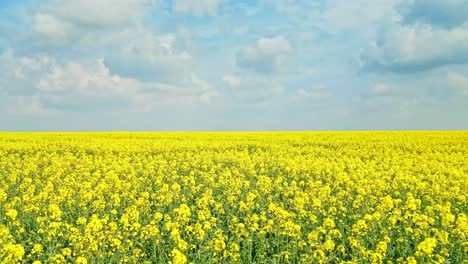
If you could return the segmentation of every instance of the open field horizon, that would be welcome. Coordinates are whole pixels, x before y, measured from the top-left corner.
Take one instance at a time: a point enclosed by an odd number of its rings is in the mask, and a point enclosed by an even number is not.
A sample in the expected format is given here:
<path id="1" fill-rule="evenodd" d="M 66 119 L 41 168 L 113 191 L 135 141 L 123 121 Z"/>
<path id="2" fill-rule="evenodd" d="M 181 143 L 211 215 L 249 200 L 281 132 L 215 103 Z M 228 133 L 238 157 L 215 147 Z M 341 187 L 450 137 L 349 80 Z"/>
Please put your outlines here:
<path id="1" fill-rule="evenodd" d="M 278 264 L 288 263 L 389 264 L 468 264 L 468 0 L 0 0 L 0 264 L 86 264 L 139 263 L 192 264 L 203 263 Z"/>
<path id="2" fill-rule="evenodd" d="M 77 131 L 69 130 L 62 130 L 64 131 L 57 130 L 49 131 L 45 130 L 23 131 L 10 131 L 8 130 L 0 131 L 1 134 L 25 133 L 38 134 L 61 134 L 59 133 L 67 134 L 71 134 L 73 133 L 80 134 L 90 133 L 88 134 L 109 133 L 133 133 L 137 134 L 142 133 L 208 133 L 393 133 L 391 132 L 398 133 L 398 132 L 405 133 L 431 133 L 429 132 L 439 133 L 468 132 L 468 129 L 452 129 L 448 130 L 442 129 L 420 129 L 422 130 L 398 129 L 393 130 L 388 130 L 107 130 L 75 130 Z"/>

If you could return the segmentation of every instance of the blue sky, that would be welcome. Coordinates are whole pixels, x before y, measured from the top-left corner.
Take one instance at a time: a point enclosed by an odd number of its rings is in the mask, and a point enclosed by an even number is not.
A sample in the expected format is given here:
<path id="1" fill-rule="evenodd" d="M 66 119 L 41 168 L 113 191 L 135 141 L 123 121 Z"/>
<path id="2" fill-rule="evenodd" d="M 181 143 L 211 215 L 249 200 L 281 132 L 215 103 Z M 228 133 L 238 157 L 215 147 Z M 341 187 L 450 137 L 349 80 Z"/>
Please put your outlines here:
<path id="1" fill-rule="evenodd" d="M 0 4 L 0 130 L 24 131 L 49 130 L 289 130 L 372 130 L 401 129 L 468 129 L 468 0 L 317 0 L 81 0 L 47 0 L 25 1 L 2 0 Z"/>

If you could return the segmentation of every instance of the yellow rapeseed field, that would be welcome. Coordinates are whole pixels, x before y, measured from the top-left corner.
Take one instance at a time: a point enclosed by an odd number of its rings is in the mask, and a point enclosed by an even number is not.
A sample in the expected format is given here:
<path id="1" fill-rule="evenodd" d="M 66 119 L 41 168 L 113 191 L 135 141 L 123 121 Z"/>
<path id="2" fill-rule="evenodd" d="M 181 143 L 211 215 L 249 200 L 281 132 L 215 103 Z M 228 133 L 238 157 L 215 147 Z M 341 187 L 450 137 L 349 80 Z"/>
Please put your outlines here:
<path id="1" fill-rule="evenodd" d="M 0 133 L 0 263 L 317 263 L 467 263 L 468 255 L 468 132 L 378 132 L 162 133 Z"/>

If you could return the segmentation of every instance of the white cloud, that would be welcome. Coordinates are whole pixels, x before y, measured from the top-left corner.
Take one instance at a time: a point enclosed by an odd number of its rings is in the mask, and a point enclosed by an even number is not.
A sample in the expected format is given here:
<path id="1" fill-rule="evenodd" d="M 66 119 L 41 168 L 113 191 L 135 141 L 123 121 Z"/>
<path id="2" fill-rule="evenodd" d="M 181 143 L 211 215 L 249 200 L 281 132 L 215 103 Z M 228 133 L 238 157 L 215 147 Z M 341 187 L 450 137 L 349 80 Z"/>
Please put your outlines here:
<path id="1" fill-rule="evenodd" d="M 41 102 L 39 96 L 35 95 L 37 96 L 18 96 L 14 97 L 14 102 L 10 104 L 6 107 L 8 112 L 17 113 L 31 113 L 29 114 L 39 113 L 41 114 L 53 112 L 49 109 L 44 108 L 44 107 Z"/>
<path id="2" fill-rule="evenodd" d="M 380 38 L 367 50 L 362 54 L 363 64 L 370 69 L 406 72 L 429 70 L 443 65 L 463 63 L 467 61 L 468 57 L 468 28 L 458 28 L 447 30 L 446 29 L 434 28 L 428 25 L 403 26 L 395 25 L 395 26 L 383 32 Z"/>
<path id="3" fill-rule="evenodd" d="M 333 95 L 332 92 L 325 88 L 318 86 L 320 87 L 304 88 L 299 89 L 287 99 L 288 107 L 300 109 L 300 111 L 309 111 L 305 109 L 308 109 L 314 108 L 316 112 L 317 111 L 322 111 L 330 107 L 331 107 Z"/>
<path id="4" fill-rule="evenodd" d="M 453 72 L 449 72 L 447 76 L 448 83 L 451 88 L 455 89 L 455 94 L 461 96 L 468 96 L 468 77 L 465 76 L 458 73 Z"/>
<path id="5" fill-rule="evenodd" d="M 453 28 L 462 25 L 468 21 L 468 1 L 464 0 L 410 0 L 402 2 L 399 8 L 403 18 L 404 23 L 412 24 L 423 23 L 449 28 Z"/>
<path id="6" fill-rule="evenodd" d="M 244 35 L 248 33 L 249 33 L 250 29 L 248 26 L 238 26 L 233 29 L 233 32 L 238 35 Z"/>
<path id="7" fill-rule="evenodd" d="M 134 111 L 143 112 L 149 112 L 158 109 L 165 111 L 169 108 L 171 109 L 188 106 L 201 103 L 206 105 L 211 103 L 218 95 L 217 90 L 211 86 L 208 82 L 202 79 L 197 74 L 191 73 L 187 82 L 180 86 L 171 85 L 167 85 L 166 93 L 155 93 L 146 91 L 138 94 L 133 99 Z"/>
<path id="8" fill-rule="evenodd" d="M 393 0 L 388 2 L 387 10 L 393 7 L 390 18 L 379 23 L 370 21 L 366 22 L 367 26 L 377 30 L 374 40 L 361 56 L 363 67 L 369 70 L 397 72 L 402 73 L 420 72 L 434 69 L 442 66 L 458 64 L 464 64 L 468 59 L 468 23 L 463 24 L 468 18 L 468 13 L 462 11 L 468 8 L 468 2 L 461 0 L 449 0 L 445 1 L 431 0 L 413 0 L 405 1 Z"/>
<path id="9" fill-rule="evenodd" d="M 371 89 L 371 93 L 373 94 L 380 95 L 387 94 L 391 92 L 397 90 L 393 86 L 386 83 L 378 83 L 374 85 L 373 85 Z"/>
<path id="10" fill-rule="evenodd" d="M 160 90 L 170 89 L 172 91 L 160 96 L 199 96 L 189 93 L 199 93 L 201 82 L 194 84 L 191 75 L 196 72 L 192 60 L 192 56 L 189 52 L 183 38 L 179 38 L 178 32 L 169 33 L 164 35 L 158 35 L 146 28 L 143 22 L 144 18 L 160 0 L 89 0 L 79 1 L 65 0 L 63 1 L 50 1 L 40 6 L 36 11 L 32 25 L 35 33 L 29 37 L 39 47 L 52 57 L 56 54 L 62 58 L 63 63 L 48 66 L 54 68 L 42 73 L 41 78 L 35 77 L 36 81 L 41 84 L 40 91 L 44 93 L 58 93 L 71 90 L 84 96 L 121 96 L 131 91 L 137 90 L 132 98 L 140 97 L 144 100 L 155 99 L 153 95 L 140 96 L 156 87 Z M 74 54 L 84 54 L 87 63 L 77 62 Z M 210 96 L 205 93 L 200 100 L 209 101 Z M 105 64 L 101 61 L 97 62 L 96 57 L 104 58 Z M 25 87 L 32 86 L 25 82 Z"/>
<path id="11" fill-rule="evenodd" d="M 251 68 L 261 73 L 270 73 L 279 69 L 285 62 L 287 54 L 291 52 L 291 45 L 288 39 L 283 36 L 278 36 L 271 38 L 261 38 L 253 45 L 242 48 L 237 54 L 236 58 L 238 66 L 245 68 Z"/>
<path id="12" fill-rule="evenodd" d="M 6 87 L 4 93 L 11 98 L 16 98 L 12 109 L 26 108 L 27 103 L 31 112 L 43 109 L 54 109 L 61 110 L 73 107 L 77 110 L 87 110 L 84 108 L 120 108 L 129 110 L 148 111 L 162 102 L 184 101 L 188 103 L 209 103 L 213 97 L 217 95 L 217 91 L 209 83 L 192 73 L 179 83 L 147 82 L 132 78 L 125 77 L 111 73 L 102 59 L 86 63 L 71 61 L 60 63 L 46 56 L 28 57 L 18 57 L 10 50 L 0 56 L 0 87 Z"/>
<path id="13" fill-rule="evenodd" d="M 240 77 L 233 75 L 225 75 L 223 78 L 223 82 L 228 85 L 232 87 L 236 87 L 240 86 L 241 82 L 241 81 Z"/>
<path id="14" fill-rule="evenodd" d="M 93 59 L 104 58 L 105 63 L 111 72 L 121 77 L 121 82 L 127 79 L 147 83 L 160 83 L 169 84 L 179 87 L 191 83 L 190 75 L 196 70 L 187 44 L 177 31 L 161 35 L 156 34 L 144 25 L 144 19 L 156 6 L 159 0 L 87 0 L 79 1 L 69 0 L 57 1 L 53 0 L 42 5 L 37 9 L 33 23 L 35 33 L 30 38 L 39 49 L 44 50 L 51 56 L 57 55 L 66 60 L 76 60 L 76 56 L 86 56 L 88 61 Z M 78 65 L 64 65 L 64 74 L 77 74 L 82 72 Z M 62 82 L 68 82 L 65 78 Z M 97 66 L 93 65 L 95 71 Z"/>
<path id="15" fill-rule="evenodd" d="M 36 56 L 35 58 L 23 57 L 17 57 L 12 50 L 8 50 L 1 54 L 0 55 L 0 87 L 3 87 L 3 92 L 10 96 L 31 95 L 35 89 L 35 84 L 40 77 L 43 71 L 47 71 L 54 62 L 49 56 Z"/>
<path id="16" fill-rule="evenodd" d="M 292 16 L 296 16 L 302 12 L 305 11 L 311 11 L 319 8 L 320 4 L 318 1 L 313 1 L 305 0 L 307 1 L 287 0 L 278 1 L 276 0 L 259 0 L 265 4 L 270 4 L 274 6 L 276 10 L 285 14 Z"/>
<path id="17" fill-rule="evenodd" d="M 145 16 L 154 8 L 159 0 L 82 0 L 78 1 L 70 0 L 51 0 L 38 7 L 33 15 L 32 28 L 34 33 L 33 37 L 45 42 L 46 45 L 54 44 L 54 46 L 61 45 L 68 48 L 83 45 L 99 45 L 105 39 L 109 39 L 109 35 L 117 35 L 123 31 L 142 27 Z"/>
<path id="18" fill-rule="evenodd" d="M 33 28 L 36 33 L 43 35 L 51 39 L 60 40 L 65 38 L 69 29 L 69 25 L 56 18 L 57 17 L 47 14 L 39 13 L 34 16 L 34 21 Z"/>
<path id="19" fill-rule="evenodd" d="M 356 0 L 352 1 L 334 0 L 327 0 L 326 7 L 319 15 L 316 24 L 318 26 L 323 30 L 334 33 L 342 31 L 356 31 L 370 36 L 374 35 L 375 25 L 385 19 L 395 19 L 396 15 L 394 8 L 401 0 Z"/>
<path id="20" fill-rule="evenodd" d="M 38 82 L 38 89 L 40 92 L 53 93 L 66 93 L 75 92 L 87 96 L 112 96 L 117 95 L 122 96 L 131 95 L 137 92 L 137 90 L 144 86 L 144 84 L 134 79 L 123 78 L 117 75 L 111 75 L 108 68 L 104 64 L 102 60 L 100 60 L 92 64 L 85 65 L 73 62 L 66 63 L 65 65 L 53 65 L 51 72 L 46 73 Z"/>
<path id="21" fill-rule="evenodd" d="M 195 67 L 193 63 L 192 56 L 187 50 L 181 48 L 177 48 L 178 40 L 175 35 L 169 34 L 158 36 L 143 29 L 136 29 L 123 32 L 116 38 L 111 39 L 110 43 L 118 42 L 119 46 L 115 46 L 115 51 L 106 56 L 106 61 L 111 69 L 119 74 L 147 81 L 170 82 L 180 83 L 182 81 L 188 81 L 190 74 L 194 71 Z"/>
<path id="22" fill-rule="evenodd" d="M 322 88 L 317 88 L 319 89 L 301 89 L 297 90 L 296 95 L 300 97 L 302 99 L 314 99 L 316 100 L 321 99 L 325 99 L 330 97 L 332 95 L 328 91 Z"/>
<path id="23" fill-rule="evenodd" d="M 219 7 L 224 0 L 174 0 L 175 10 L 176 12 L 185 13 L 190 13 L 197 16 L 211 15 L 212 16 L 216 15 Z"/>
<path id="24" fill-rule="evenodd" d="M 268 38 L 262 38 L 257 41 L 257 47 L 259 52 L 262 53 L 269 55 L 273 54 L 286 53 L 290 51 L 291 47 L 291 46 L 288 39 L 283 36 L 276 36 L 278 37 Z"/>
<path id="25" fill-rule="evenodd" d="M 251 105 L 267 104 L 272 101 L 276 99 L 280 98 L 284 95 L 285 87 L 283 83 L 277 80 L 272 78 L 268 78 L 264 76 L 253 75 L 249 75 L 242 78 L 242 84 L 235 89 L 231 89 L 227 91 L 227 98 L 232 101 L 236 102 L 236 104 L 244 106 Z"/>
<path id="26" fill-rule="evenodd" d="M 199 99 L 204 102 L 210 102 L 212 98 L 218 94 L 216 90 L 206 81 L 202 79 L 197 75 L 193 73 L 191 75 L 191 84 L 195 87 L 196 87 L 197 91 L 196 93 Z"/>
<path id="27" fill-rule="evenodd" d="M 395 106 L 402 104 L 412 104 L 417 109 L 433 109 L 437 107 L 450 111 L 454 111 L 459 107 L 467 106 L 465 98 L 468 96 L 468 77 L 458 72 L 462 67 L 452 67 L 439 69 L 429 72 L 417 74 L 417 78 L 402 78 L 398 75 L 388 75 L 372 85 L 368 90 L 360 95 L 360 101 L 371 104 L 376 108 L 380 104 L 387 104 Z"/>
<path id="28" fill-rule="evenodd" d="M 50 1 L 42 7 L 42 10 L 47 11 L 52 15 L 60 19 L 65 20 L 85 26 L 97 27 L 119 27 L 140 22 L 152 7 L 155 1 L 145 0 L 82 0 L 78 1 L 72 0 L 64 0 L 58 1 Z"/>

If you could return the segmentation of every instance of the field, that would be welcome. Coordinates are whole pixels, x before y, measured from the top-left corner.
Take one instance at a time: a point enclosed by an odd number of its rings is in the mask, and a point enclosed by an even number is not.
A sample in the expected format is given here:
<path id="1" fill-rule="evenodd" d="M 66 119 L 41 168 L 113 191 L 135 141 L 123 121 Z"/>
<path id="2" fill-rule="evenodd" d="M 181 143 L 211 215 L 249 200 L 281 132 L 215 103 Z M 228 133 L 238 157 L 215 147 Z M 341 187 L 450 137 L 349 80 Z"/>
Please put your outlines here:
<path id="1" fill-rule="evenodd" d="M 0 133 L 0 263 L 302 263 L 467 263 L 468 255 L 468 132 L 367 132 L 221 133 Z"/>

